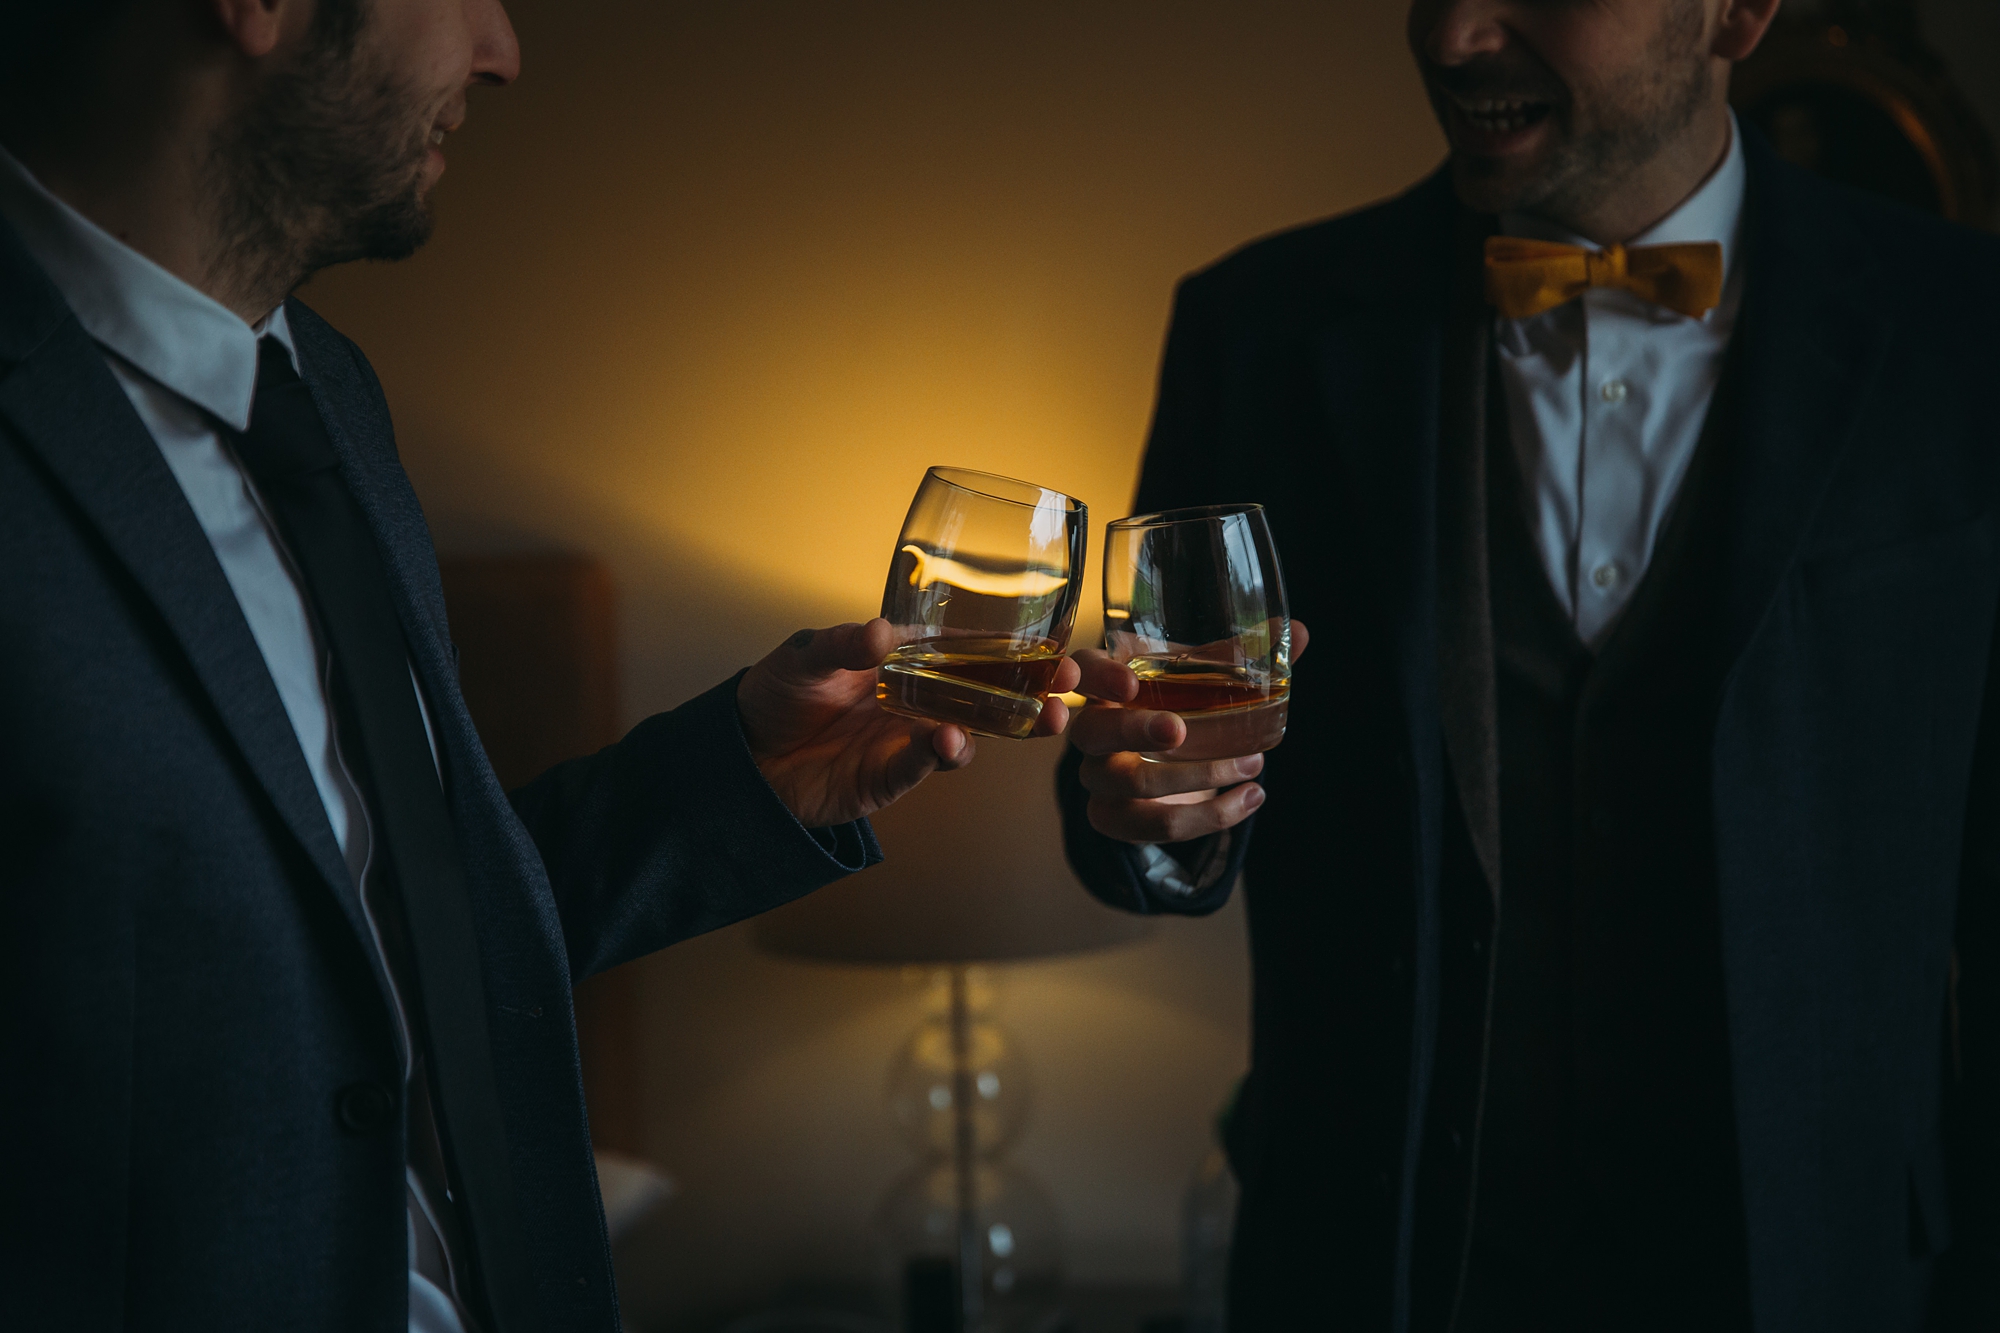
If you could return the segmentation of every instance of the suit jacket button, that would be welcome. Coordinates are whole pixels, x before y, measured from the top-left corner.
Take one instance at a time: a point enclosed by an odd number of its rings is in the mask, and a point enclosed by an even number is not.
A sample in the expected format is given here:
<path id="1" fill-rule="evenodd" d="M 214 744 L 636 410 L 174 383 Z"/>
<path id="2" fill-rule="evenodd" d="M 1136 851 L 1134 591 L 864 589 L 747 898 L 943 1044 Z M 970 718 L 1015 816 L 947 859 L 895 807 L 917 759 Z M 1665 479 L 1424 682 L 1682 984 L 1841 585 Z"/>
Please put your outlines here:
<path id="1" fill-rule="evenodd" d="M 396 1108 L 396 1099 L 389 1090 L 376 1083 L 362 1082 L 350 1085 L 340 1090 L 336 1099 L 337 1118 L 344 1130 L 357 1135 L 370 1135 L 380 1132 L 390 1124 Z"/>

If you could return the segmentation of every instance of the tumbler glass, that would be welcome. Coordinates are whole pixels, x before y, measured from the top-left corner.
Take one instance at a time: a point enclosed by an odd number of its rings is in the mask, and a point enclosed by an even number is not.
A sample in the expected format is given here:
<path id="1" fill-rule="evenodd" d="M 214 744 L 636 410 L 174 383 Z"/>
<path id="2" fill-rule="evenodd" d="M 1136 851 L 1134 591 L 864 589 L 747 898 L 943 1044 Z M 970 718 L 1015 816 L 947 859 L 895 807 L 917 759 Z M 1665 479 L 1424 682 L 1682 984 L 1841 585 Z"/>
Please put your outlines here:
<path id="1" fill-rule="evenodd" d="M 1087 536 L 1087 507 L 1068 496 L 1037 485 L 961 468 L 930 467 L 905 518 L 887 579 L 881 613 L 895 627 L 898 643 L 878 672 L 877 697 L 882 707 L 904 715 L 954 722 L 980 734 L 1019 739 L 1031 735 L 1069 642 L 1077 609 Z"/>
<path id="2" fill-rule="evenodd" d="M 1158 760 L 1210 760 L 1262 752 L 1278 745 L 1286 730 L 1290 676 L 1290 619 L 1279 560 L 1262 506 L 1247 504 L 1173 510 L 1121 519 L 1108 525 L 1104 565 L 1105 648 L 1139 677 L 1139 691 L 1132 707 L 1172 711 L 1186 722 L 1186 740 L 1174 751 L 1142 757 Z"/>

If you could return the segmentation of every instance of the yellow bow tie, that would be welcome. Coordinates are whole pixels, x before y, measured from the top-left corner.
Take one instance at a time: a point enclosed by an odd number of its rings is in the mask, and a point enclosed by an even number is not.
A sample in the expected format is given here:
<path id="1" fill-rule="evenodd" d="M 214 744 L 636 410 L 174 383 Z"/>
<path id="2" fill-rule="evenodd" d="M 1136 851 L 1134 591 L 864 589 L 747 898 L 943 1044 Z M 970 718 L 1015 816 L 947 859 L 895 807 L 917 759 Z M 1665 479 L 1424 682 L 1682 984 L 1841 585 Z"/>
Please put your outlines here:
<path id="1" fill-rule="evenodd" d="M 1600 251 L 1524 238 L 1493 236 L 1485 243 L 1485 283 L 1487 298 L 1505 318 L 1529 318 L 1577 298 L 1590 288 L 1618 288 L 1691 318 L 1700 318 L 1720 303 L 1723 281 L 1723 251 L 1717 242 L 1656 245 L 1632 248 L 1616 245 Z"/>

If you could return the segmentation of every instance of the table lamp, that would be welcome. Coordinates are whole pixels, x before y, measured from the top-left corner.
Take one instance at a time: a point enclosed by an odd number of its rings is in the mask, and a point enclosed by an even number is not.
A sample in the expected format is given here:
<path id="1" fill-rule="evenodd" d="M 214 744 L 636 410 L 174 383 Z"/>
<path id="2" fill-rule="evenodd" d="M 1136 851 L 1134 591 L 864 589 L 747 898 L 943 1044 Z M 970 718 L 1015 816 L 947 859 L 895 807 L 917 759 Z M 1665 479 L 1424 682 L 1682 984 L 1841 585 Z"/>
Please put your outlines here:
<path id="1" fill-rule="evenodd" d="M 1055 1301 L 1062 1263 L 1059 1218 L 1044 1189 L 1005 1156 L 1025 1122 L 1029 1097 L 1025 1064 L 1013 1039 L 990 1018 L 991 989 L 975 965 L 1035 959 L 1116 945 L 1144 935 L 1145 921 L 1101 906 L 1079 885 L 1063 859 L 1053 776 L 1062 742 L 983 740 L 977 760 L 964 772 L 936 775 L 874 820 L 887 860 L 882 864 L 758 919 L 753 936 L 765 950 L 800 959 L 934 969 L 925 1017 L 891 1062 L 888 1089 L 892 1115 L 920 1161 L 890 1188 L 877 1215 L 882 1232 L 896 1254 L 905 1333 L 1028 1333 Z"/>

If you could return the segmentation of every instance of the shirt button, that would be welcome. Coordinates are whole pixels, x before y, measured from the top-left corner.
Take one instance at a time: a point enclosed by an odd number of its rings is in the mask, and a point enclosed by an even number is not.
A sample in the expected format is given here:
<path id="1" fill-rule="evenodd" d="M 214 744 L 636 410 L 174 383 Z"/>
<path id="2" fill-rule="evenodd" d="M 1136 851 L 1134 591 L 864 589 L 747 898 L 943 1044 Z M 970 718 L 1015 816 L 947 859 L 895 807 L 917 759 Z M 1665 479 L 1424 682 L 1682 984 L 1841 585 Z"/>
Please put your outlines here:
<path id="1" fill-rule="evenodd" d="M 1604 402 L 1614 406 L 1623 402 L 1628 394 L 1628 385 L 1620 379 L 1607 380 L 1601 387 L 1600 396 Z"/>
<path id="2" fill-rule="evenodd" d="M 1621 570 L 1615 562 L 1607 562 L 1595 568 L 1590 575 L 1592 583 L 1600 590 L 1609 590 L 1617 583 L 1621 575 Z"/>

